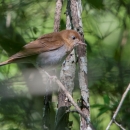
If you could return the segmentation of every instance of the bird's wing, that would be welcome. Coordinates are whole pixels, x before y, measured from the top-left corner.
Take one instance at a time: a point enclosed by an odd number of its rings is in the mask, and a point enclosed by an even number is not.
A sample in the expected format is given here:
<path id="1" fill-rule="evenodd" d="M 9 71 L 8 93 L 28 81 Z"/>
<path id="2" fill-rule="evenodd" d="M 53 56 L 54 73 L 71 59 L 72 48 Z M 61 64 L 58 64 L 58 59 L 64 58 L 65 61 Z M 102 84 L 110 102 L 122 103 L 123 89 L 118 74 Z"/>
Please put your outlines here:
<path id="1" fill-rule="evenodd" d="M 10 59 L 14 59 L 30 56 L 35 55 L 40 53 L 43 52 L 51 51 L 59 48 L 64 45 L 64 42 L 62 38 L 58 35 L 53 35 L 53 33 L 51 34 L 43 35 L 43 36 L 34 41 L 29 43 L 23 47 L 23 49 L 19 52 L 10 57 Z"/>

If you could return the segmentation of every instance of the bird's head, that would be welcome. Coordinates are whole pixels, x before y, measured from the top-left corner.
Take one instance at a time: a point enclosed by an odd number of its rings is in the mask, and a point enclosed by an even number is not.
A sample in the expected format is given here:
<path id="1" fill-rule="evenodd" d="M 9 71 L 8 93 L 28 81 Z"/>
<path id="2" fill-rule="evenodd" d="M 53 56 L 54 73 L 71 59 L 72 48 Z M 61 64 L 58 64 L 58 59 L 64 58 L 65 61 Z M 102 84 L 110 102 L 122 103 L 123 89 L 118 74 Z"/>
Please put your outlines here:
<path id="1" fill-rule="evenodd" d="M 64 30 L 60 32 L 61 35 L 65 42 L 66 47 L 67 45 L 68 50 L 72 50 L 75 46 L 82 45 L 87 45 L 81 41 L 81 37 L 78 32 L 77 32 L 74 30 Z"/>

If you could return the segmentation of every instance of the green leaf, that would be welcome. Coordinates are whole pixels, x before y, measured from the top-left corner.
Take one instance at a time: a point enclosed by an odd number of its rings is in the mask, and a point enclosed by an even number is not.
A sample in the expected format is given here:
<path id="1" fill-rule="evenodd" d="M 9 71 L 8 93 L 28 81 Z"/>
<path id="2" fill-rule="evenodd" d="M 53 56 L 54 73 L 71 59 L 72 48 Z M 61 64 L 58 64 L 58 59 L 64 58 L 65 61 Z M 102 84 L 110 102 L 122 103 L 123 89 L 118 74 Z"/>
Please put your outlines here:
<path id="1" fill-rule="evenodd" d="M 38 28 L 34 27 L 33 28 L 33 32 L 36 34 L 38 32 Z"/>
<path id="2" fill-rule="evenodd" d="M 56 117 L 56 123 L 55 130 L 62 130 L 60 129 L 65 130 L 69 130 L 69 123 L 68 119 L 69 117 L 69 113 L 66 113 L 66 110 L 68 110 L 68 107 L 64 106 L 66 107 L 60 107 L 58 110 Z"/>
<path id="3" fill-rule="evenodd" d="M 97 116 L 97 117 L 101 116 L 103 114 L 108 111 L 108 108 L 104 107 L 103 107 L 99 109 L 101 110 L 100 111 Z"/>
<path id="4" fill-rule="evenodd" d="M 103 9 L 104 5 L 103 4 L 103 0 L 87 0 L 89 4 L 98 9 Z"/>
<path id="5" fill-rule="evenodd" d="M 109 105 L 110 101 L 110 99 L 108 95 L 106 94 L 103 95 L 104 103 L 105 104 Z"/>

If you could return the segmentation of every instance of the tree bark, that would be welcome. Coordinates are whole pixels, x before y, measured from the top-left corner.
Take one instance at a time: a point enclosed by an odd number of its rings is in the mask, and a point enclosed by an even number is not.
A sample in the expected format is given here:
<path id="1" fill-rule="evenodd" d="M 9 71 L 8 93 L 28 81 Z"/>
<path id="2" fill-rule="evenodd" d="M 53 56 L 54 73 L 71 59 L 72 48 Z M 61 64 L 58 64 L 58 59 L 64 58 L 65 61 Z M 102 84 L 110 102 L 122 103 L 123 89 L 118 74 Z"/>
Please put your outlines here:
<path id="1" fill-rule="evenodd" d="M 80 126 L 80 130 L 88 130 L 92 129 L 90 125 L 89 126 L 90 116 L 90 110 L 89 106 L 90 108 L 89 101 L 89 93 L 87 77 L 87 67 L 86 48 L 85 46 L 78 46 L 77 49 L 78 58 L 79 68 L 79 84 L 81 92 L 81 106 L 80 106 L 83 113 L 89 117 L 89 121 L 87 122 L 81 116 Z M 72 21 L 74 29 L 79 32 L 82 38 L 83 43 L 84 41 L 84 37 L 82 25 L 82 20 L 81 16 L 82 10 L 81 0 L 71 0 L 71 5 L 72 17 Z"/>
<path id="2" fill-rule="evenodd" d="M 52 84 L 48 85 L 47 81 L 46 84 L 46 91 L 47 89 L 46 94 L 44 97 L 44 101 L 43 116 L 43 129 L 47 129 L 51 130 L 50 129 L 54 129 L 54 127 L 52 123 L 53 122 L 49 122 L 52 120 L 50 119 L 55 117 L 51 117 L 51 113 L 52 114 L 51 112 L 54 110 L 51 109 L 52 97 L 52 92 L 49 92 L 49 90 L 55 86 L 52 87 Z M 60 24 L 60 20 L 61 12 L 62 8 L 63 0 L 57 0 L 56 3 L 55 15 L 54 22 L 54 32 L 58 32 L 59 30 Z M 43 74 L 41 75 L 44 75 L 44 78 L 47 79 L 49 78 L 45 75 Z M 52 73 L 54 72 L 49 72 Z M 53 128 L 51 127 L 53 126 Z"/>

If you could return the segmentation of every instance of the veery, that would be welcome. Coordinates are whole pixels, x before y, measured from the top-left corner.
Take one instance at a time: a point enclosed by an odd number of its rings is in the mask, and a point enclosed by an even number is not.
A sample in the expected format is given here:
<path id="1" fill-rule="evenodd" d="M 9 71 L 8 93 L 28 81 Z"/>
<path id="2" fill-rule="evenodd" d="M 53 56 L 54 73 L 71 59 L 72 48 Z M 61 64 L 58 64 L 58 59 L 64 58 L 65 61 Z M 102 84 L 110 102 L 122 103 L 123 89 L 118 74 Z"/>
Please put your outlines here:
<path id="1" fill-rule="evenodd" d="M 0 62 L 0 66 L 12 63 L 16 63 L 21 62 L 26 63 L 30 62 L 34 64 L 36 66 L 40 68 L 51 66 L 53 67 L 54 66 L 63 62 L 67 56 L 72 50 L 75 46 L 80 45 L 80 44 L 84 45 L 86 44 L 82 42 L 81 39 L 80 35 L 75 31 L 73 30 L 63 30 L 63 31 L 46 34 L 37 39 L 36 40 L 29 43 L 25 45 L 22 49 L 22 50 L 17 53 L 13 55 L 7 60 L 1 63 Z"/>

